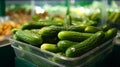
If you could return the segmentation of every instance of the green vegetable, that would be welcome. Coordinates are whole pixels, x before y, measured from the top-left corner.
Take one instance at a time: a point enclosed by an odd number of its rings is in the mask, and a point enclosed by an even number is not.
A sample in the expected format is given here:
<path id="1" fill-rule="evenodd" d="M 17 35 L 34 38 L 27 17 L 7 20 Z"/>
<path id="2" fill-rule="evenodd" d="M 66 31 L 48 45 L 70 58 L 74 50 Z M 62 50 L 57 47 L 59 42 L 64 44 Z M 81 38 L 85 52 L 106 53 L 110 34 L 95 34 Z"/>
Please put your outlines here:
<path id="1" fill-rule="evenodd" d="M 100 28 L 93 26 L 88 26 L 85 28 L 85 32 L 90 33 L 94 33 L 101 30 Z"/>
<path id="2" fill-rule="evenodd" d="M 13 29 L 12 30 L 13 35 L 14 34 L 20 29 L 15 28 Z"/>
<path id="3" fill-rule="evenodd" d="M 22 30 L 27 29 L 39 29 L 45 26 L 46 26 L 46 25 L 39 22 L 29 22 L 31 23 L 26 23 L 21 26 L 21 28 Z"/>
<path id="4" fill-rule="evenodd" d="M 97 26 L 99 24 L 95 21 L 89 20 L 88 18 L 84 20 L 82 24 L 82 25 L 93 26 Z"/>
<path id="5" fill-rule="evenodd" d="M 26 23 L 21 26 L 22 31 L 23 30 L 26 29 L 39 29 L 46 26 L 54 25 L 58 25 L 59 27 L 59 24 L 55 24 L 47 22 L 29 22 L 31 23 Z"/>
<path id="6" fill-rule="evenodd" d="M 68 26 L 72 25 L 71 15 L 70 17 L 70 15 L 66 15 L 64 21 L 65 21 L 64 24 L 65 28 L 70 27 Z"/>
<path id="7" fill-rule="evenodd" d="M 19 40 L 19 39 L 14 33 L 13 37 L 15 40 Z"/>
<path id="8" fill-rule="evenodd" d="M 112 19 L 113 19 L 116 13 L 117 12 L 110 12 L 112 13 L 108 16 L 107 21 L 110 22 L 111 20 Z"/>
<path id="9" fill-rule="evenodd" d="M 94 12 L 90 17 L 91 20 L 97 21 L 99 19 L 100 13 L 96 12 Z"/>
<path id="10" fill-rule="evenodd" d="M 39 30 L 39 34 L 43 35 L 41 36 L 49 37 L 53 37 L 57 35 L 58 33 L 59 32 L 65 28 L 58 26 L 50 26 L 48 27 L 44 27 Z"/>
<path id="11" fill-rule="evenodd" d="M 58 52 L 59 50 L 56 45 L 57 44 L 51 44 L 45 43 L 41 45 L 40 49 L 43 50 L 49 51 L 52 52 Z"/>
<path id="12" fill-rule="evenodd" d="M 105 41 L 110 39 L 116 36 L 117 34 L 117 29 L 116 28 L 113 28 L 109 29 L 109 30 L 105 32 Z"/>
<path id="13" fill-rule="evenodd" d="M 62 31 L 58 33 L 58 38 L 62 40 L 68 40 L 78 42 L 83 41 L 93 35 L 92 33 L 84 33 L 72 31 Z"/>
<path id="14" fill-rule="evenodd" d="M 15 35 L 19 40 L 23 41 L 32 45 L 40 45 L 43 41 L 41 37 L 42 36 L 37 33 L 31 32 L 33 31 L 23 30 L 18 30 L 15 34 Z"/>
<path id="15" fill-rule="evenodd" d="M 90 21 L 86 24 L 92 26 L 97 26 L 98 23 L 96 21 L 88 20 Z"/>
<path id="16" fill-rule="evenodd" d="M 65 53 L 67 57 L 76 57 L 81 55 L 94 48 L 99 45 L 96 43 L 100 42 L 100 41 L 104 36 L 104 32 L 100 31 L 101 32 L 98 32 L 93 35 L 84 41 L 82 42 L 72 46 L 67 49 Z"/>
<path id="17" fill-rule="evenodd" d="M 73 31 L 80 32 L 84 32 L 85 26 L 81 26 L 83 25 L 79 26 L 81 25 L 77 26 L 79 25 L 74 25 L 70 26 L 66 29 L 69 31 Z"/>
<path id="18" fill-rule="evenodd" d="M 114 24 L 117 20 L 118 19 L 119 19 L 120 12 L 116 12 L 114 16 L 111 20 Z"/>
<path id="19" fill-rule="evenodd" d="M 78 43 L 79 42 L 74 42 L 66 40 L 62 40 L 57 43 L 57 47 L 62 51 L 64 52 L 67 48 Z"/>
<path id="20" fill-rule="evenodd" d="M 60 31 L 64 29 L 63 27 L 57 26 L 50 26 L 48 27 L 44 27 L 40 29 L 38 33 L 42 36 L 44 42 L 47 43 L 45 42 L 50 43 L 57 43 L 58 40 L 57 35 Z"/>
<path id="21" fill-rule="evenodd" d="M 110 24 L 103 24 L 101 27 L 103 31 L 106 31 L 111 28 Z"/>

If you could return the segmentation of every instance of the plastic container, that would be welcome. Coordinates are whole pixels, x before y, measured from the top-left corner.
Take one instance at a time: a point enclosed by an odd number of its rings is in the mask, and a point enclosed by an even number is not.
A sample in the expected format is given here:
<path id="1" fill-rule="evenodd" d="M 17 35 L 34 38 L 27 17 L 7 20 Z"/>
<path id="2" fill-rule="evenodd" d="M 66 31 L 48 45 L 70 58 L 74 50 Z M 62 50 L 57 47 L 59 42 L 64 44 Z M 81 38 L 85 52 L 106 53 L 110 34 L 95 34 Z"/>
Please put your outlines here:
<path id="1" fill-rule="evenodd" d="M 117 35 L 114 40 L 116 45 L 120 45 L 120 31 L 119 29 Z"/>
<path id="2" fill-rule="evenodd" d="M 78 57 L 72 58 L 68 58 L 52 53 L 52 52 L 40 50 L 39 48 L 32 46 L 29 44 L 24 43 L 19 41 L 17 41 L 11 38 L 9 38 L 9 39 L 11 43 L 11 45 L 14 49 L 17 57 L 22 58 L 40 67 L 52 67 L 50 66 L 55 67 L 53 66 L 58 67 L 74 67 L 72 66 L 77 67 L 87 67 L 85 66 L 89 67 L 92 63 L 93 64 L 97 61 L 104 59 L 110 52 L 112 52 L 113 45 L 112 43 L 113 39 L 111 39 L 108 41 L 95 48 L 84 54 Z"/>

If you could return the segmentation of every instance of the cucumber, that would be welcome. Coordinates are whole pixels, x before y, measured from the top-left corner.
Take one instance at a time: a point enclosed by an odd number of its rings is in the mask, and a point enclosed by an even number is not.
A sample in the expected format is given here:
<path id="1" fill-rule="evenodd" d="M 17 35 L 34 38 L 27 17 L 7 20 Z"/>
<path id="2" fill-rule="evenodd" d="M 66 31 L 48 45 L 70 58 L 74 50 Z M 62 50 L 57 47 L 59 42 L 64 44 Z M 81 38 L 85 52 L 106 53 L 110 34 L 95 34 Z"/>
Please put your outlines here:
<path id="1" fill-rule="evenodd" d="M 109 29 L 109 30 L 105 32 L 105 41 L 106 41 L 116 36 L 117 34 L 117 29 L 116 28 L 113 28 Z"/>
<path id="2" fill-rule="evenodd" d="M 111 28 L 111 25 L 107 23 L 105 25 L 104 23 L 101 27 L 102 30 L 106 32 L 107 30 Z"/>
<path id="3" fill-rule="evenodd" d="M 47 25 L 41 23 L 35 22 L 29 22 L 31 23 L 26 23 L 21 26 L 21 27 L 22 30 L 29 29 L 27 30 L 32 29 L 39 29 Z"/>
<path id="4" fill-rule="evenodd" d="M 84 33 L 72 31 L 62 31 L 58 33 L 58 38 L 62 40 L 68 40 L 72 41 L 79 42 L 83 41 L 93 35 L 92 33 Z"/>
<path id="5" fill-rule="evenodd" d="M 101 30 L 100 28 L 93 26 L 88 26 L 85 28 L 85 32 L 90 33 L 94 33 Z"/>
<path id="6" fill-rule="evenodd" d="M 104 32 L 100 31 L 96 33 L 84 41 L 75 45 L 72 46 L 68 48 L 65 52 L 66 56 L 69 57 L 76 57 L 81 55 L 94 48 L 99 45 L 96 43 L 100 42 L 100 41 L 104 36 Z"/>
<path id="7" fill-rule="evenodd" d="M 116 12 L 114 16 L 111 20 L 112 23 L 114 23 L 118 20 L 116 19 L 119 19 L 120 12 Z"/>
<path id="8" fill-rule="evenodd" d="M 66 40 L 62 40 L 57 43 L 57 47 L 62 51 L 65 52 L 65 50 L 69 47 L 78 43 L 79 42 L 74 42 Z"/>
<path id="9" fill-rule="evenodd" d="M 112 13 L 108 16 L 107 21 L 110 22 L 111 22 L 111 19 L 113 19 L 116 13 L 117 12 L 110 12 Z"/>
<path id="10" fill-rule="evenodd" d="M 14 34 L 13 37 L 13 39 L 18 40 L 20 39 Z"/>
<path id="11" fill-rule="evenodd" d="M 81 26 L 83 25 L 79 26 L 81 25 L 74 25 L 70 26 L 66 29 L 69 31 L 73 31 L 80 32 L 84 32 L 85 26 Z"/>
<path id="12" fill-rule="evenodd" d="M 90 19 L 85 19 L 82 24 L 82 25 L 93 26 L 97 26 L 99 24 L 95 21 L 89 20 Z"/>
<path id="13" fill-rule="evenodd" d="M 23 30 L 18 30 L 15 34 L 15 35 L 19 40 L 23 41 L 32 45 L 36 45 L 36 46 L 41 44 L 43 41 L 41 35 L 40 35 L 37 33 L 31 32 L 33 31 Z"/>
<path id="14" fill-rule="evenodd" d="M 38 33 L 40 29 L 31 29 L 30 31 L 37 33 Z"/>
<path id="15" fill-rule="evenodd" d="M 42 35 L 42 36 L 49 37 L 53 37 L 57 35 L 58 33 L 59 32 L 65 28 L 58 26 L 47 26 L 49 27 L 44 27 L 40 29 L 38 33 Z"/>
<path id="16" fill-rule="evenodd" d="M 97 26 L 99 24 L 95 21 L 89 20 L 87 23 L 87 25 L 93 26 Z"/>
<path id="17" fill-rule="evenodd" d="M 100 14 L 101 13 L 96 12 L 94 13 L 90 16 L 90 20 L 92 20 L 97 21 Z"/>
<path id="18" fill-rule="evenodd" d="M 30 23 L 26 23 L 21 26 L 22 31 L 23 30 L 26 29 L 39 29 L 46 26 L 54 25 L 58 25 L 59 27 L 59 24 L 48 23 L 44 22 L 45 23 L 41 22 L 28 22 Z"/>
<path id="19" fill-rule="evenodd" d="M 12 30 L 13 35 L 14 34 L 20 29 L 15 28 L 13 29 Z"/>
<path id="20" fill-rule="evenodd" d="M 59 39 L 58 40 L 57 35 L 61 30 L 65 29 L 63 27 L 59 26 L 47 26 L 49 27 L 44 27 L 40 29 L 38 33 L 42 36 L 44 43 L 57 43 Z"/>
<path id="21" fill-rule="evenodd" d="M 44 50 L 56 53 L 57 52 L 59 52 L 59 50 L 56 45 L 57 44 L 53 44 L 45 43 L 41 45 L 40 49 L 43 50 Z"/>

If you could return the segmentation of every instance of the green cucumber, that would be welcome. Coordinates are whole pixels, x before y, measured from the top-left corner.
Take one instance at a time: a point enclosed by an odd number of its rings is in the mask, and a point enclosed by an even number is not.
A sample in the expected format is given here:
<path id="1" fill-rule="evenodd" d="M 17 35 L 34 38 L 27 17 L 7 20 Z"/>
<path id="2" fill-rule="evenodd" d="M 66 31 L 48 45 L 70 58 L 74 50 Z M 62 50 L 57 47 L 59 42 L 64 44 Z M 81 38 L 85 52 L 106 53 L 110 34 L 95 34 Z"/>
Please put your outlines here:
<path id="1" fill-rule="evenodd" d="M 20 39 L 14 34 L 13 37 L 13 39 L 18 40 Z"/>
<path id="2" fill-rule="evenodd" d="M 18 30 L 15 34 L 15 35 L 19 40 L 23 41 L 32 45 L 37 45 L 35 46 L 40 45 L 43 41 L 41 35 L 40 35 L 37 33 L 31 32 L 33 31 L 25 30 Z"/>
<path id="3" fill-rule="evenodd" d="M 26 23 L 21 26 L 21 27 L 22 30 L 29 29 L 27 30 L 32 29 L 39 29 L 47 25 L 41 23 L 35 22 L 28 22 L 30 23 Z"/>
<path id="4" fill-rule="evenodd" d="M 82 25 L 93 26 L 97 26 L 99 24 L 95 21 L 89 20 L 90 19 L 85 19 L 82 24 Z"/>
<path id="5" fill-rule="evenodd" d="M 114 23 L 118 20 L 116 19 L 119 19 L 120 12 L 116 12 L 114 16 L 111 20 L 112 23 Z"/>
<path id="6" fill-rule="evenodd" d="M 97 26 L 99 24 L 95 21 L 89 20 L 87 23 L 87 25 L 93 26 Z"/>
<path id="7" fill-rule="evenodd" d="M 104 36 L 104 32 L 100 31 L 96 33 L 84 41 L 75 45 L 72 46 L 67 49 L 65 53 L 67 57 L 76 57 L 81 55 L 94 48 L 99 45 L 96 43 L 100 42 L 100 41 Z"/>
<path id="8" fill-rule="evenodd" d="M 57 43 L 59 39 L 58 40 L 57 35 L 61 30 L 65 29 L 63 27 L 59 26 L 47 26 L 49 27 L 44 27 L 40 29 L 38 33 L 42 36 L 44 43 Z"/>
<path id="9" fill-rule="evenodd" d="M 60 50 L 64 52 L 67 48 L 78 43 L 79 42 L 74 42 L 66 40 L 60 40 L 57 44 L 57 46 Z"/>
<path id="10" fill-rule="evenodd" d="M 88 26 L 85 28 L 85 32 L 90 33 L 94 33 L 101 30 L 100 28 L 93 26 Z"/>
<path id="11" fill-rule="evenodd" d="M 22 31 L 23 30 L 26 29 L 39 29 L 46 26 L 54 25 L 58 25 L 59 27 L 59 24 L 48 23 L 44 22 L 45 23 L 41 22 L 28 22 L 30 23 L 26 23 L 21 26 Z M 61 25 L 60 24 L 60 26 L 61 26 Z"/>
<path id="12" fill-rule="evenodd" d="M 103 24 L 101 27 L 102 30 L 105 31 L 106 31 L 111 28 L 111 25 L 106 23 L 107 24 Z"/>
<path id="13" fill-rule="evenodd" d="M 73 31 L 80 32 L 84 32 L 85 26 L 81 26 L 83 25 L 79 26 L 81 25 L 74 25 L 70 26 L 66 29 L 69 31 Z"/>
<path id="14" fill-rule="evenodd" d="M 58 38 L 62 40 L 68 40 L 72 41 L 79 42 L 83 41 L 93 35 L 92 33 L 84 33 L 72 31 L 62 31 L 58 33 Z"/>
<path id="15" fill-rule="evenodd" d="M 53 44 L 45 43 L 41 45 L 40 49 L 43 50 L 49 51 L 52 52 L 59 52 L 59 50 L 56 45 L 57 44 Z"/>
<path id="16" fill-rule="evenodd" d="M 116 28 L 113 28 L 109 29 L 109 30 L 105 32 L 105 41 L 106 41 L 116 36 L 117 34 L 117 29 Z"/>
<path id="17" fill-rule="evenodd" d="M 20 29 L 15 28 L 13 29 L 12 30 L 13 35 L 14 34 Z"/>
<path id="18" fill-rule="evenodd" d="M 111 20 L 112 19 L 113 19 L 116 13 L 117 12 L 110 12 L 112 13 L 108 16 L 107 21 L 110 22 Z"/>
<path id="19" fill-rule="evenodd" d="M 59 32 L 65 28 L 58 26 L 47 26 L 49 27 L 44 27 L 40 29 L 38 33 L 42 35 L 42 36 L 49 37 L 53 37 L 57 35 L 58 33 Z"/>

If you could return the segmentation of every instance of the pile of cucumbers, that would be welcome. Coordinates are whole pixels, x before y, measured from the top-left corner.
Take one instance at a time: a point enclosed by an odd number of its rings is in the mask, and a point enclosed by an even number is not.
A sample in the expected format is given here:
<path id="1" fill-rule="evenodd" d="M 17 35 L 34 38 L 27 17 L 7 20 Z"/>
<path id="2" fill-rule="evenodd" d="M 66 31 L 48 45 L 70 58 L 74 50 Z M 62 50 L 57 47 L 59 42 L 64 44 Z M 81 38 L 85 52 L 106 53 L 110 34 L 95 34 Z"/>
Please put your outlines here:
<path id="1" fill-rule="evenodd" d="M 117 33 L 117 29 L 116 28 L 112 28 L 109 24 L 105 24 L 98 27 L 97 26 L 89 25 L 82 25 L 84 24 L 78 25 L 71 25 L 68 27 L 67 28 L 62 25 L 56 24 L 33 23 L 26 23 L 22 25 L 20 29 L 13 29 L 13 38 L 19 41 L 27 43 L 30 45 L 32 45 L 36 47 L 40 48 L 40 50 L 43 50 L 55 53 L 57 54 L 60 53 L 60 55 L 67 57 L 77 57 L 83 54 L 96 47 L 109 40 L 110 39 L 115 37 Z"/>

